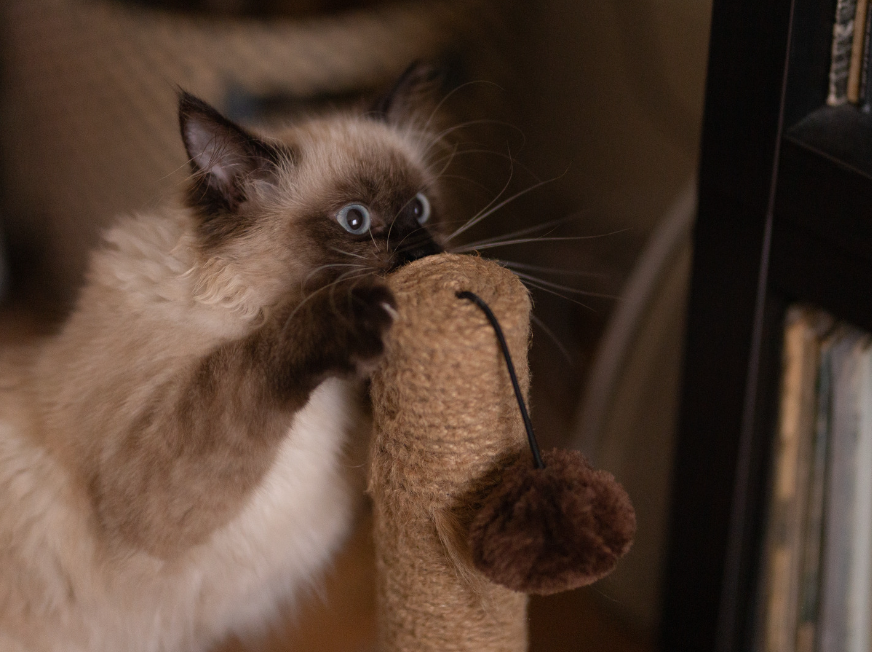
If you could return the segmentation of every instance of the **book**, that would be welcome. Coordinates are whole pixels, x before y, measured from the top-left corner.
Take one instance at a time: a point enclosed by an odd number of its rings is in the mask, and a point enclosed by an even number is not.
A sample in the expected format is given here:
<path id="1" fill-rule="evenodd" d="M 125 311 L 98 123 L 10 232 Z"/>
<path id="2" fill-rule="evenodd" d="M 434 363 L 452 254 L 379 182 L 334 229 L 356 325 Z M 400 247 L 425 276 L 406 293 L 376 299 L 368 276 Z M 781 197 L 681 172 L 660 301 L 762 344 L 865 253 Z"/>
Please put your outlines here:
<path id="1" fill-rule="evenodd" d="M 837 323 L 822 311 L 804 307 L 792 307 L 785 320 L 777 427 L 773 449 L 770 502 L 766 527 L 759 615 L 763 617 L 754 647 L 769 652 L 869 652 L 872 648 L 872 336 L 851 326 Z"/>
<path id="2" fill-rule="evenodd" d="M 866 31 L 865 33 L 868 0 L 856 0 L 856 4 L 849 69 L 847 88 L 846 92 L 847 100 L 855 105 L 860 103 L 861 95 L 861 83 L 866 41 Z"/>
<path id="3" fill-rule="evenodd" d="M 817 650 L 824 652 L 868 652 L 868 634 L 865 626 L 857 628 L 857 619 L 868 622 L 869 614 L 858 614 L 857 595 L 863 593 L 865 579 L 858 576 L 858 569 L 872 550 L 861 550 L 857 531 L 862 526 L 854 521 L 860 499 L 858 482 L 861 475 L 858 463 L 858 454 L 861 450 L 859 422 L 860 359 L 867 343 L 861 333 L 853 329 L 845 329 L 834 343 L 829 358 L 831 381 L 830 439 L 825 501 L 821 588 L 817 628 Z"/>
<path id="4" fill-rule="evenodd" d="M 858 471 L 856 476 L 853 518 L 853 547 L 851 582 L 848 588 L 848 627 L 849 635 L 848 652 L 868 652 L 872 646 L 872 562 L 872 351 L 868 339 L 864 338 L 863 349 L 858 358 L 857 380 L 858 384 L 857 401 L 857 439 L 856 464 Z"/>
<path id="5" fill-rule="evenodd" d="M 854 22 L 856 11 L 856 0 L 838 0 L 836 8 L 831 49 L 831 56 L 827 102 L 831 106 L 837 106 L 847 102 L 847 90 L 854 30 Z"/>
<path id="6" fill-rule="evenodd" d="M 862 109 L 867 112 L 872 110 L 872 87 L 870 87 L 870 72 L 872 72 L 872 11 L 867 5 L 866 17 L 864 28 L 864 51 L 861 68 L 861 72 L 859 98 L 859 103 Z"/>
<path id="7" fill-rule="evenodd" d="M 788 313 L 785 327 L 777 441 L 775 450 L 770 512 L 767 531 L 767 554 L 765 576 L 766 623 L 763 648 L 768 652 L 790 652 L 794 650 L 799 609 L 801 558 L 805 506 L 807 499 L 815 430 L 815 403 L 820 343 L 816 312 L 803 308 L 793 308 Z"/>
<path id="8" fill-rule="evenodd" d="M 814 652 L 819 603 L 826 475 L 830 434 L 832 381 L 830 361 L 833 343 L 839 335 L 835 334 L 825 338 L 821 344 L 816 382 L 814 439 L 809 474 L 809 489 L 806 504 L 800 555 L 799 608 L 796 641 L 796 652 Z"/>

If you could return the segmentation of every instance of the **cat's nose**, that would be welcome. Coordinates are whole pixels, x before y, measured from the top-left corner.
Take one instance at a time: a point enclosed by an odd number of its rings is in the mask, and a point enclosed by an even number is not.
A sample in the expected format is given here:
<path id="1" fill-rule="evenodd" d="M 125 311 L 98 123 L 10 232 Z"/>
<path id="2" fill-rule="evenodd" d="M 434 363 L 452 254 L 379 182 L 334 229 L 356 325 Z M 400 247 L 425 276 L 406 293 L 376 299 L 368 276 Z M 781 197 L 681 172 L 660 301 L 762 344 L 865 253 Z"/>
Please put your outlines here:
<path id="1" fill-rule="evenodd" d="M 395 267 L 399 267 L 405 264 L 425 257 L 443 252 L 444 248 L 441 246 L 429 235 L 419 237 L 397 251 L 397 257 Z"/>

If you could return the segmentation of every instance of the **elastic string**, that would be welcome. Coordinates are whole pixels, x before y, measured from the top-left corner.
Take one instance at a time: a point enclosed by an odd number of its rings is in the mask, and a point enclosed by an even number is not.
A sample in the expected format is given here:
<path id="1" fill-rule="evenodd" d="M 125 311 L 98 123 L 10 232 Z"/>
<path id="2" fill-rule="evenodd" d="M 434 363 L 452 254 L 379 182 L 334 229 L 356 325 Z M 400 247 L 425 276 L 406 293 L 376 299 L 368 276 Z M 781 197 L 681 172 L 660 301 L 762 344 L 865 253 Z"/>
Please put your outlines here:
<path id="1" fill-rule="evenodd" d="M 486 315 L 494 330 L 501 347 L 506 363 L 514 391 L 525 427 L 529 444 L 536 468 L 541 469 L 545 468 L 533 430 L 533 426 L 527 411 L 519 384 L 504 335 L 496 317 L 490 308 L 480 297 L 469 291 L 460 291 L 456 293 L 457 298 L 467 299 L 476 304 Z"/>

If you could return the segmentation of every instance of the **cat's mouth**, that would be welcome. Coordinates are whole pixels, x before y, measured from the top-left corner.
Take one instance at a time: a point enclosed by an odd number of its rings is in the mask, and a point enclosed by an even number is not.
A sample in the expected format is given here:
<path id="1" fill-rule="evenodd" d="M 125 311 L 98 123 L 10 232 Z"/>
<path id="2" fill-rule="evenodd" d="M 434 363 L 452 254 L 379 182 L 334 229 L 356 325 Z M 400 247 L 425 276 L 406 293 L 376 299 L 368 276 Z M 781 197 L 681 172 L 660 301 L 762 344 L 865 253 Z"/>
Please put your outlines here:
<path id="1" fill-rule="evenodd" d="M 439 244 L 429 235 L 416 238 L 416 240 L 397 250 L 394 262 L 392 266 L 392 271 L 406 264 L 431 255 L 442 253 L 446 250 Z"/>

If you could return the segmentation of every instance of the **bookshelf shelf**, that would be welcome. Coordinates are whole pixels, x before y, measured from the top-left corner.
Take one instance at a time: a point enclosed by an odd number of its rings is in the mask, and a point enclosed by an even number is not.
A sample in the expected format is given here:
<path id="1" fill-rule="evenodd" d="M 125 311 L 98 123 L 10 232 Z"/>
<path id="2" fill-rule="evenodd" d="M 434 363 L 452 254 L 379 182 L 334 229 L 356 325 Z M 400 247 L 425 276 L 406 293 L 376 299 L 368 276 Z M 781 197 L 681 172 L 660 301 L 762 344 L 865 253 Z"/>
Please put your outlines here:
<path id="1" fill-rule="evenodd" d="M 783 321 L 787 306 L 796 301 L 815 303 L 840 318 L 872 331 L 872 116 L 851 106 L 825 107 L 835 0 L 714 0 L 699 181 L 699 209 L 694 235 L 694 258 L 689 302 L 681 408 L 674 473 L 670 549 L 667 564 L 661 644 L 663 650 L 745 650 L 759 647 L 760 602 L 757 595 L 765 530 L 769 476 L 777 410 Z"/>
<path id="2" fill-rule="evenodd" d="M 872 113 L 868 113 L 850 105 L 844 105 L 836 107 L 823 106 L 813 111 L 787 130 L 785 134 L 786 139 L 846 168 L 867 179 L 872 179 Z"/>
<path id="3" fill-rule="evenodd" d="M 807 302 L 818 306 L 864 329 L 872 331 L 872 301 L 859 301 L 855 289 L 857 283 L 872 289 L 872 264 L 865 258 L 851 255 L 828 240 L 817 237 L 787 223 L 782 228 L 776 228 L 773 237 L 770 262 L 769 283 L 772 292 L 783 298 Z"/>
<path id="4" fill-rule="evenodd" d="M 806 251 L 817 249 L 826 250 L 824 262 L 813 265 L 797 252 L 795 265 L 808 265 L 826 275 L 829 266 L 840 266 L 844 257 L 844 267 L 856 267 L 855 278 L 845 278 L 842 285 L 831 284 L 830 288 L 836 292 L 841 287 L 852 288 L 868 277 L 872 265 L 872 176 L 848 164 L 844 157 L 838 158 L 795 138 L 792 133 L 785 137 L 782 143 L 774 210 L 776 228 L 784 224 L 797 231 L 790 238 Z M 872 129 L 869 130 L 867 146 L 872 146 Z M 859 139 L 864 132 L 857 131 L 854 136 Z M 803 297 L 800 286 L 795 296 Z M 854 111 L 840 112 L 844 114 L 858 113 Z"/>

